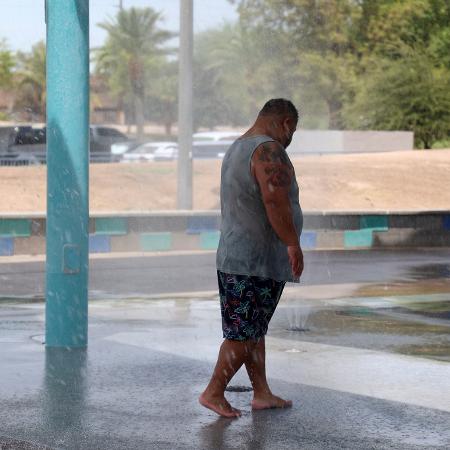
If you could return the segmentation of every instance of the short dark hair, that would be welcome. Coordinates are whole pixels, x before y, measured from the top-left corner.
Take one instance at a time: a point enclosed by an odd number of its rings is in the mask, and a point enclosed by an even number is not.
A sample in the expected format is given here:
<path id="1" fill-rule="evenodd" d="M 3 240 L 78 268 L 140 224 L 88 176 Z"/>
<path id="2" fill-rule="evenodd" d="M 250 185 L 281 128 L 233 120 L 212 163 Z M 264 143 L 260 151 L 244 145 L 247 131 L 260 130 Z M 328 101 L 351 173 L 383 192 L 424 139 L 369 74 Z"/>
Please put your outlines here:
<path id="1" fill-rule="evenodd" d="M 291 101 L 283 98 L 279 98 L 275 99 L 271 99 L 267 101 L 259 113 L 259 115 L 265 116 L 266 115 L 288 115 L 294 117 L 296 121 L 298 121 L 299 115 L 298 111 L 294 105 Z"/>

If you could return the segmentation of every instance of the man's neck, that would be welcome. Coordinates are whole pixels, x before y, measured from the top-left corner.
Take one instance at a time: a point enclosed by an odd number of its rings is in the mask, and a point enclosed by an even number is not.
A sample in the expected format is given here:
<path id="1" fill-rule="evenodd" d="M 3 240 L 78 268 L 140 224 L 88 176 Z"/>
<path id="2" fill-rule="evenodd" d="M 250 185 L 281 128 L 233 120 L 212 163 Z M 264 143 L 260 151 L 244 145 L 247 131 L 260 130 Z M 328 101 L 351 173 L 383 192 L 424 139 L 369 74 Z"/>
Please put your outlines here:
<path id="1" fill-rule="evenodd" d="M 250 136 L 263 135 L 268 136 L 274 139 L 275 139 L 269 125 L 262 121 L 257 121 L 243 136 L 245 137 Z"/>

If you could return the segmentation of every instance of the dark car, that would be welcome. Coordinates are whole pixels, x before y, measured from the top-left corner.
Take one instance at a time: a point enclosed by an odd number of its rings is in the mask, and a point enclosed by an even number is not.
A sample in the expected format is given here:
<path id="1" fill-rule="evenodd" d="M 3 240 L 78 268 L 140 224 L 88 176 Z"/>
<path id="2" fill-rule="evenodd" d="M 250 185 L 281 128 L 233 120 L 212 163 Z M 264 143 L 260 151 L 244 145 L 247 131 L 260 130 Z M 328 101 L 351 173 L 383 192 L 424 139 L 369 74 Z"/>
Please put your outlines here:
<path id="1" fill-rule="evenodd" d="M 27 126 L 16 126 L 0 127 L 0 155 L 13 154 L 29 154 L 35 157 L 40 163 L 46 163 L 46 127 L 42 127 L 38 128 L 26 125 Z M 132 142 L 127 136 L 116 129 L 111 127 L 92 125 L 90 128 L 90 162 L 111 162 L 120 160 L 121 155 L 114 155 L 111 151 L 111 146 L 117 143 Z"/>
<path id="2" fill-rule="evenodd" d="M 9 166 L 38 164 L 45 161 L 45 139 L 42 135 L 41 129 L 37 129 L 27 125 L 22 126 L 12 126 L 0 127 L 0 165 L 4 166 L 7 165 Z"/>
<path id="3" fill-rule="evenodd" d="M 113 144 L 128 142 L 131 140 L 124 134 L 115 128 L 95 125 L 90 126 L 90 156 L 91 162 L 103 162 L 118 161 L 121 157 L 112 153 L 111 148 Z"/>

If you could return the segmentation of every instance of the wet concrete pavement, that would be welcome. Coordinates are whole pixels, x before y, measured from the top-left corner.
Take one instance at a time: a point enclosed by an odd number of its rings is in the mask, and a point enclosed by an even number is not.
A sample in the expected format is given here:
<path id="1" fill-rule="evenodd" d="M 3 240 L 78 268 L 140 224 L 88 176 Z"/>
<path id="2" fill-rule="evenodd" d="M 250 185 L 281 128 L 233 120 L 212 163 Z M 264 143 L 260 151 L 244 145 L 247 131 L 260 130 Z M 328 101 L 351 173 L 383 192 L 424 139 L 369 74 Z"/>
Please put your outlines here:
<path id="1" fill-rule="evenodd" d="M 46 349 L 42 343 L 44 308 L 42 303 L 0 301 L 0 448 L 109 449 L 429 449 L 450 447 L 450 366 L 445 353 L 429 351 L 419 356 L 404 349 L 415 345 L 435 349 L 448 344 L 448 320 L 442 317 L 450 308 L 450 296 L 445 292 L 421 295 L 421 285 L 417 282 L 415 295 L 399 295 L 392 293 L 400 287 L 390 286 L 389 295 L 367 296 L 371 286 L 352 284 L 287 288 L 271 324 L 267 341 L 269 379 L 274 391 L 294 401 L 293 409 L 252 412 L 250 408 L 251 392 L 227 392 L 230 402 L 244 411 L 239 420 L 222 419 L 199 405 L 196 400 L 209 378 L 221 339 L 219 304 L 214 296 L 154 299 L 103 300 L 90 302 L 90 338 L 88 351 Z M 230 385 L 249 387 L 247 375 L 241 370 Z M 416 312 L 420 310 L 439 312 L 438 322 L 426 323 L 420 320 L 431 317 Z M 400 318 L 389 314 L 402 306 L 404 315 Z M 293 328 L 307 331 L 289 331 Z"/>
<path id="2" fill-rule="evenodd" d="M 107 295 L 123 296 L 136 295 L 158 295 L 164 293 L 177 293 L 216 290 L 217 286 L 215 267 L 215 252 L 164 252 L 157 254 L 121 255 L 117 254 L 91 255 L 89 279 L 90 297 L 103 298 Z M 301 282 L 305 285 L 339 284 L 346 283 L 391 283 L 397 281 L 408 281 L 412 282 L 425 279 L 450 278 L 450 249 L 436 248 L 435 249 L 350 251 L 305 251 L 305 270 Z M 42 258 L 12 257 L 0 257 L 0 297 L 11 296 L 43 297 L 45 290 L 45 264 Z"/>

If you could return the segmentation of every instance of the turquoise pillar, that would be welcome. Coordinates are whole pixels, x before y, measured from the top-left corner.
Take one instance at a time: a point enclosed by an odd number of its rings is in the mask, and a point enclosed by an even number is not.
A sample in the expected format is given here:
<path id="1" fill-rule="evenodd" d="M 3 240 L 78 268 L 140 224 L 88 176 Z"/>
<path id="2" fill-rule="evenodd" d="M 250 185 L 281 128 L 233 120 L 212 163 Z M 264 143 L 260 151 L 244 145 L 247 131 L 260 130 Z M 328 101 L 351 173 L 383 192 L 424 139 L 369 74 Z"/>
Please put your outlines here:
<path id="1" fill-rule="evenodd" d="M 47 46 L 47 207 L 46 292 L 46 347 L 87 347 L 88 271 L 88 226 L 89 222 L 88 187 L 89 153 L 89 0 L 46 0 Z"/>

